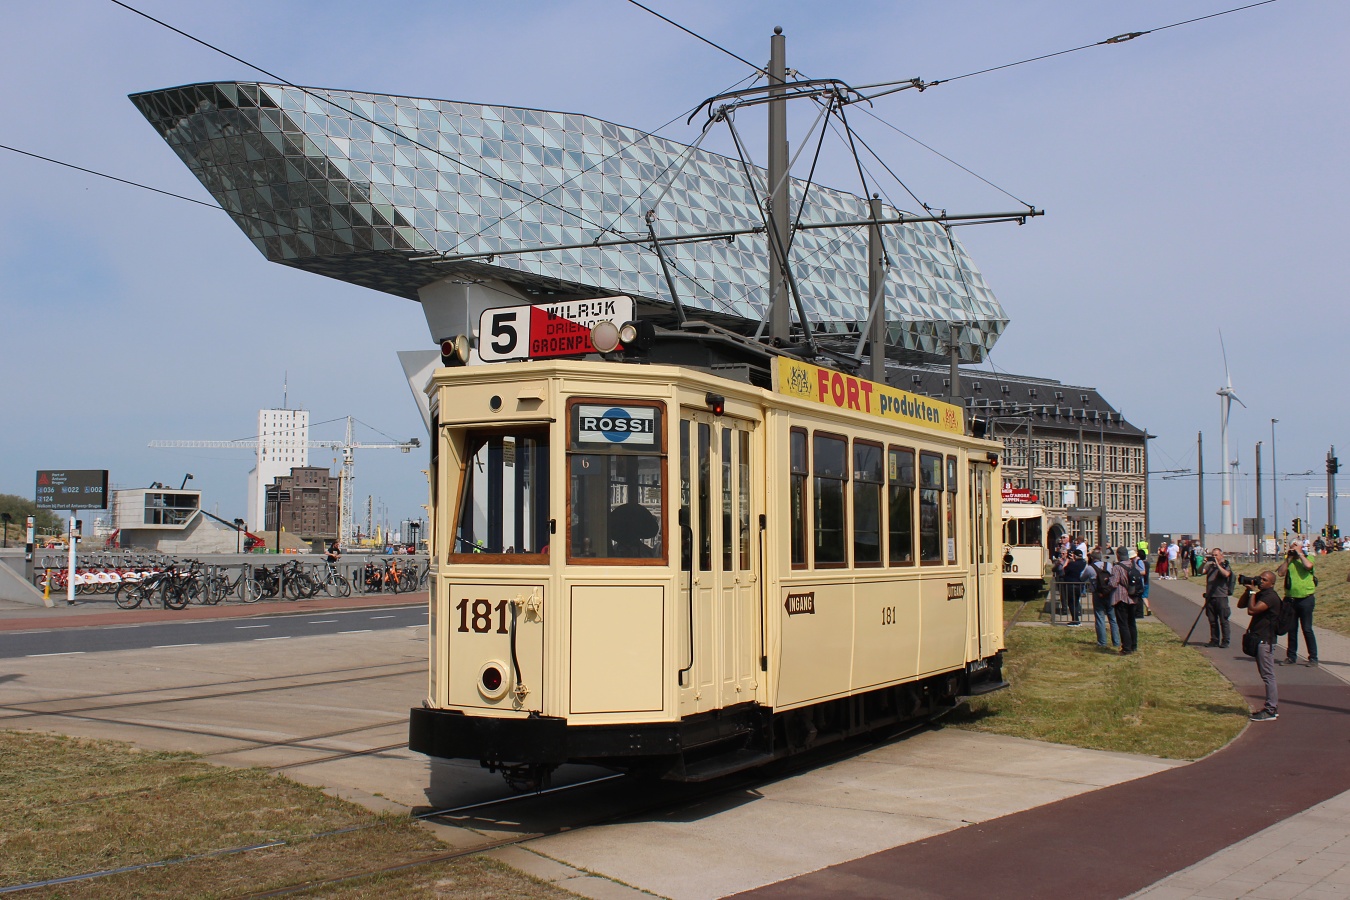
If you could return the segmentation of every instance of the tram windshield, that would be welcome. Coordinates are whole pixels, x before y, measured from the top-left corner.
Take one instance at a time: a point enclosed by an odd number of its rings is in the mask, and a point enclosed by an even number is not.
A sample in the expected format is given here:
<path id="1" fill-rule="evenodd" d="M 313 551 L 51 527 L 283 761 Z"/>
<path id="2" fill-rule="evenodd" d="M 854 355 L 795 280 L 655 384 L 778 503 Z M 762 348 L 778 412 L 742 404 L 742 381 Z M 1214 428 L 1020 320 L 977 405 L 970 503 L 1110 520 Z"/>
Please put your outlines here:
<path id="1" fill-rule="evenodd" d="M 549 542 L 549 458 L 547 432 L 540 429 L 516 432 L 495 432 L 470 435 L 453 553 L 500 554 L 547 554 Z"/>
<path id="2" fill-rule="evenodd" d="M 1019 518 L 1009 519 L 1005 524 L 1005 542 L 1011 546 L 1040 546 L 1042 542 L 1042 520 L 1038 518 Z"/>
<path id="3" fill-rule="evenodd" d="M 568 560 L 585 564 L 593 560 L 664 560 L 664 458 L 661 426 L 663 406 L 645 403 L 603 403 L 575 402 L 570 407 L 568 458 Z"/>

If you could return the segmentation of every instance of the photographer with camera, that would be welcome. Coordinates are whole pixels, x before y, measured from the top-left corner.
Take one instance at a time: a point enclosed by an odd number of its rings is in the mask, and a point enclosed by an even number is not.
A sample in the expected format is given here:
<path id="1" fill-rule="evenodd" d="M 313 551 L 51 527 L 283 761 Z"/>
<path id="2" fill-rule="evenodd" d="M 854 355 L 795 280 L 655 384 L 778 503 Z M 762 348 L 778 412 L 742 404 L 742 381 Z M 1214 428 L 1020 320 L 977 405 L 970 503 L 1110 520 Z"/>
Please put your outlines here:
<path id="1" fill-rule="evenodd" d="M 1205 579 L 1204 604 L 1204 611 L 1210 627 L 1210 639 L 1207 646 L 1225 648 L 1230 644 L 1230 610 L 1229 603 L 1232 590 L 1233 573 L 1226 560 L 1223 551 L 1217 548 L 1206 560 L 1202 573 Z"/>
<path id="2" fill-rule="evenodd" d="M 1276 574 L 1266 569 L 1257 577 L 1240 576 L 1238 581 L 1246 587 L 1237 604 L 1239 609 L 1246 609 L 1251 621 L 1244 637 L 1244 653 L 1249 651 L 1249 642 L 1255 642 L 1254 653 L 1259 673 L 1265 687 L 1265 701 L 1263 709 L 1251 715 L 1250 720 L 1255 722 L 1272 721 L 1278 718 L 1278 699 L 1273 652 L 1277 640 L 1276 627 L 1281 600 L 1274 589 Z"/>
<path id="3" fill-rule="evenodd" d="M 1293 602 L 1298 618 L 1299 626 L 1289 631 L 1286 656 L 1280 663 L 1286 665 L 1293 665 L 1297 660 L 1300 628 L 1307 644 L 1307 666 L 1318 667 L 1318 651 L 1312 624 L 1317 579 L 1314 570 L 1314 561 L 1306 556 L 1301 544 L 1296 541 L 1290 545 L 1283 560 L 1275 573 L 1276 577 L 1284 579 L 1286 599 Z"/>

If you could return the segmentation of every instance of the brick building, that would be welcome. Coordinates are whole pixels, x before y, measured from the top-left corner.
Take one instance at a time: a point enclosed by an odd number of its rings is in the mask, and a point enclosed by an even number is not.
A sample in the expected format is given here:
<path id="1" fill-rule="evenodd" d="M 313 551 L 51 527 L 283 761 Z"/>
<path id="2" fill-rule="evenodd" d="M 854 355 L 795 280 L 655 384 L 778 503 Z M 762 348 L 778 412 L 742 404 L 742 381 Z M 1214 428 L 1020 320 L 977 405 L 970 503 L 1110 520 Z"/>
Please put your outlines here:
<path id="1" fill-rule="evenodd" d="M 1064 384 L 1056 380 L 970 369 L 960 369 L 960 393 L 970 418 L 988 422 L 988 436 L 1003 442 L 1005 450 L 998 474 L 1007 486 L 1032 489 L 1046 508 L 1052 538 L 1059 534 L 1056 528 L 1083 535 L 1089 546 L 1099 543 L 1112 547 L 1133 546 L 1148 535 L 1148 433 L 1129 422 L 1093 388 Z M 891 368 L 888 380 L 898 388 L 939 398 L 950 395 L 950 369 L 940 366 Z M 1100 515 L 1105 514 L 1105 535 L 1100 534 Z"/>
<path id="2" fill-rule="evenodd" d="M 291 468 L 290 474 L 275 478 L 272 486 L 290 493 L 290 503 L 281 503 L 281 525 L 284 530 L 306 541 L 330 541 L 338 538 L 339 524 L 339 480 L 323 467 L 300 466 Z M 269 503 L 266 510 L 266 530 L 270 532 L 276 530 L 276 505 Z"/>

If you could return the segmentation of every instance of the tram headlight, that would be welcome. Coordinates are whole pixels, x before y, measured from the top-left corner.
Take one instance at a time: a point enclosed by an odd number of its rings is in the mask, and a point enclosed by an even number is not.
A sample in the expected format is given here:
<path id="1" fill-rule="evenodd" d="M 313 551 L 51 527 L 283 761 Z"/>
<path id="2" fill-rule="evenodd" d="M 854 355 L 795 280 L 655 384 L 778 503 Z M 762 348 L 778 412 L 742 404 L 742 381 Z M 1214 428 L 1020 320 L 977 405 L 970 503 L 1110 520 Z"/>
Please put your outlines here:
<path id="1" fill-rule="evenodd" d="M 611 321 L 606 320 L 596 323 L 591 330 L 591 343 L 599 353 L 611 353 L 620 345 L 620 329 Z"/>
<path id="2" fill-rule="evenodd" d="M 619 339 L 622 344 L 631 344 L 635 342 L 637 338 L 637 323 L 629 321 L 619 328 Z"/>
<path id="3" fill-rule="evenodd" d="M 486 698 L 490 700 L 499 700 L 506 694 L 508 687 L 508 680 L 505 674 L 505 666 L 501 662 L 493 660 L 484 664 L 480 670 L 478 682 L 479 692 Z"/>

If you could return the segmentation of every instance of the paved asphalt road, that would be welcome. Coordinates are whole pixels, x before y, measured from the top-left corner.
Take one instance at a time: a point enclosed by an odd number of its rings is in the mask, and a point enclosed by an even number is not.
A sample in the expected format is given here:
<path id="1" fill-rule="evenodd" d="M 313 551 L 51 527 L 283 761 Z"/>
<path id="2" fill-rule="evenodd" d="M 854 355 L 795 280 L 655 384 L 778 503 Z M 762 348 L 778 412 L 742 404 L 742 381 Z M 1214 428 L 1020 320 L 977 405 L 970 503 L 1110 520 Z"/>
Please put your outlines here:
<path id="1" fill-rule="evenodd" d="M 301 614 L 174 622 L 32 630 L 0 633 L 0 659 L 7 658 L 70 655 L 117 650 L 188 646 L 249 641 L 277 641 L 296 637 L 420 627 L 427 625 L 427 607 L 424 601 L 414 605 L 371 609 L 313 612 Z"/>

